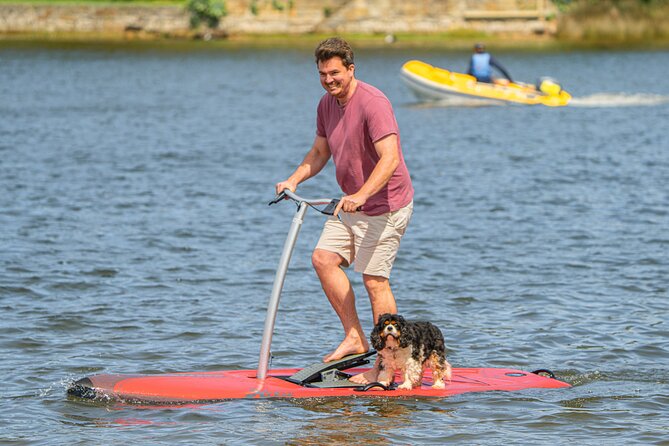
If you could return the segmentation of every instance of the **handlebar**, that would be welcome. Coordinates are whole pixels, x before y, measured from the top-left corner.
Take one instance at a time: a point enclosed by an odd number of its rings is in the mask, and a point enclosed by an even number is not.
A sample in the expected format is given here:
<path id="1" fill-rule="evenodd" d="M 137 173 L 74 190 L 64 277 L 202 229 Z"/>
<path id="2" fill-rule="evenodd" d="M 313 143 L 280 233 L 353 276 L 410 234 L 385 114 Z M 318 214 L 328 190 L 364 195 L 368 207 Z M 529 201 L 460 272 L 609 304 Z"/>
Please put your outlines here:
<path id="1" fill-rule="evenodd" d="M 320 205 L 327 205 L 323 210 L 317 209 L 320 212 L 327 215 L 333 215 L 337 205 L 340 201 L 339 199 L 325 198 L 304 198 L 287 189 L 279 194 L 267 204 L 271 205 L 275 204 L 285 199 L 289 199 L 297 203 L 297 204 L 304 203 L 312 207 Z"/>

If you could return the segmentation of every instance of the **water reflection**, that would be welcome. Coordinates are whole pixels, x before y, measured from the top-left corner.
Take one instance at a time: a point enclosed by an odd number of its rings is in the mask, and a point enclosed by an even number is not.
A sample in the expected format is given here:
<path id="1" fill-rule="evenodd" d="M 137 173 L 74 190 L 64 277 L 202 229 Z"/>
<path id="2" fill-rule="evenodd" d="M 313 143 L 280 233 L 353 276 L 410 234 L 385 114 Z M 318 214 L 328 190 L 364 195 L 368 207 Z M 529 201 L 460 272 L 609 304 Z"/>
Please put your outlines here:
<path id="1" fill-rule="evenodd" d="M 361 444 L 380 445 L 388 444 L 390 440 L 387 435 L 409 425 L 414 409 L 411 403 L 407 403 L 394 399 L 387 399 L 381 397 L 362 402 L 356 400 L 353 405 L 350 399 L 331 400 L 331 399 L 296 400 L 292 403 L 301 409 L 318 414 L 318 417 L 310 417 L 303 425 L 297 437 L 286 442 L 292 445 L 324 445 L 357 443 Z"/>

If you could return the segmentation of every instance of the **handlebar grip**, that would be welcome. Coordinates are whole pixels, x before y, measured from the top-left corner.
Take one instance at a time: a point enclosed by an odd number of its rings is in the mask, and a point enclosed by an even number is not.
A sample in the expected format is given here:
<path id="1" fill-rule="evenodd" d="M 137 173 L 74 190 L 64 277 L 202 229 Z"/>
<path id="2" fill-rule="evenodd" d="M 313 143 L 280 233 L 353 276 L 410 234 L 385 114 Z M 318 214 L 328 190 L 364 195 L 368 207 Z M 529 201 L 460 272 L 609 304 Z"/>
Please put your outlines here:
<path id="1" fill-rule="evenodd" d="M 282 192 L 276 196 L 273 200 L 268 203 L 268 205 L 272 205 L 277 203 L 281 201 L 286 198 L 286 193 L 284 192 Z"/>
<path id="2" fill-rule="evenodd" d="M 322 214 L 329 215 L 334 215 L 334 212 L 337 206 L 340 201 L 340 199 L 332 199 L 330 203 L 321 211 Z"/>

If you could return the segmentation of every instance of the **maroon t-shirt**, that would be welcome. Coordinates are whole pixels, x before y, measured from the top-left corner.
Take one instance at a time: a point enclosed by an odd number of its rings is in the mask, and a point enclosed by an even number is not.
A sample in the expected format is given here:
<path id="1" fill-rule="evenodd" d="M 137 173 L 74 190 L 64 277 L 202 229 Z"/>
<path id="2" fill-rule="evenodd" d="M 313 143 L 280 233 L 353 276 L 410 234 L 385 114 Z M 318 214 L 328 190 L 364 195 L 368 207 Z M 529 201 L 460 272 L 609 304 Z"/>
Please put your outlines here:
<path id="1" fill-rule="evenodd" d="M 340 106 L 335 97 L 326 93 L 321 99 L 317 109 L 317 135 L 326 138 L 335 164 L 337 182 L 347 196 L 359 191 L 371 174 L 380 158 L 374 147 L 374 143 L 391 134 L 397 135 L 400 162 L 388 183 L 377 193 L 369 198 L 361 210 L 368 215 L 379 215 L 397 210 L 409 204 L 413 198 L 414 191 L 402 152 L 398 126 L 390 102 L 381 91 L 370 85 L 358 80 L 356 88 L 353 95 L 344 107 Z"/>

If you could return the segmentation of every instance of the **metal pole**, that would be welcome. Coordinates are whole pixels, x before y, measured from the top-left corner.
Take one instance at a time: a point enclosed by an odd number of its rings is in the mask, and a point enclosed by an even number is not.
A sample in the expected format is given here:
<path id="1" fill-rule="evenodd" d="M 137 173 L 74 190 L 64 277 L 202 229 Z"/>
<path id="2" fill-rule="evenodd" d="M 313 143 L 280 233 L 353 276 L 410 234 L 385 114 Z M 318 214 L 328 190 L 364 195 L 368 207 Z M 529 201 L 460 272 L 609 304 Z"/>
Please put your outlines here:
<path id="1" fill-rule="evenodd" d="M 281 294 L 287 271 L 296 240 L 302 225 L 308 205 L 304 202 L 299 202 L 298 208 L 294 217 L 287 237 L 284 246 L 275 277 L 273 287 L 268 306 L 264 329 L 257 372 L 257 380 L 263 380 L 266 378 L 269 364 L 271 343 L 278 308 Z"/>

